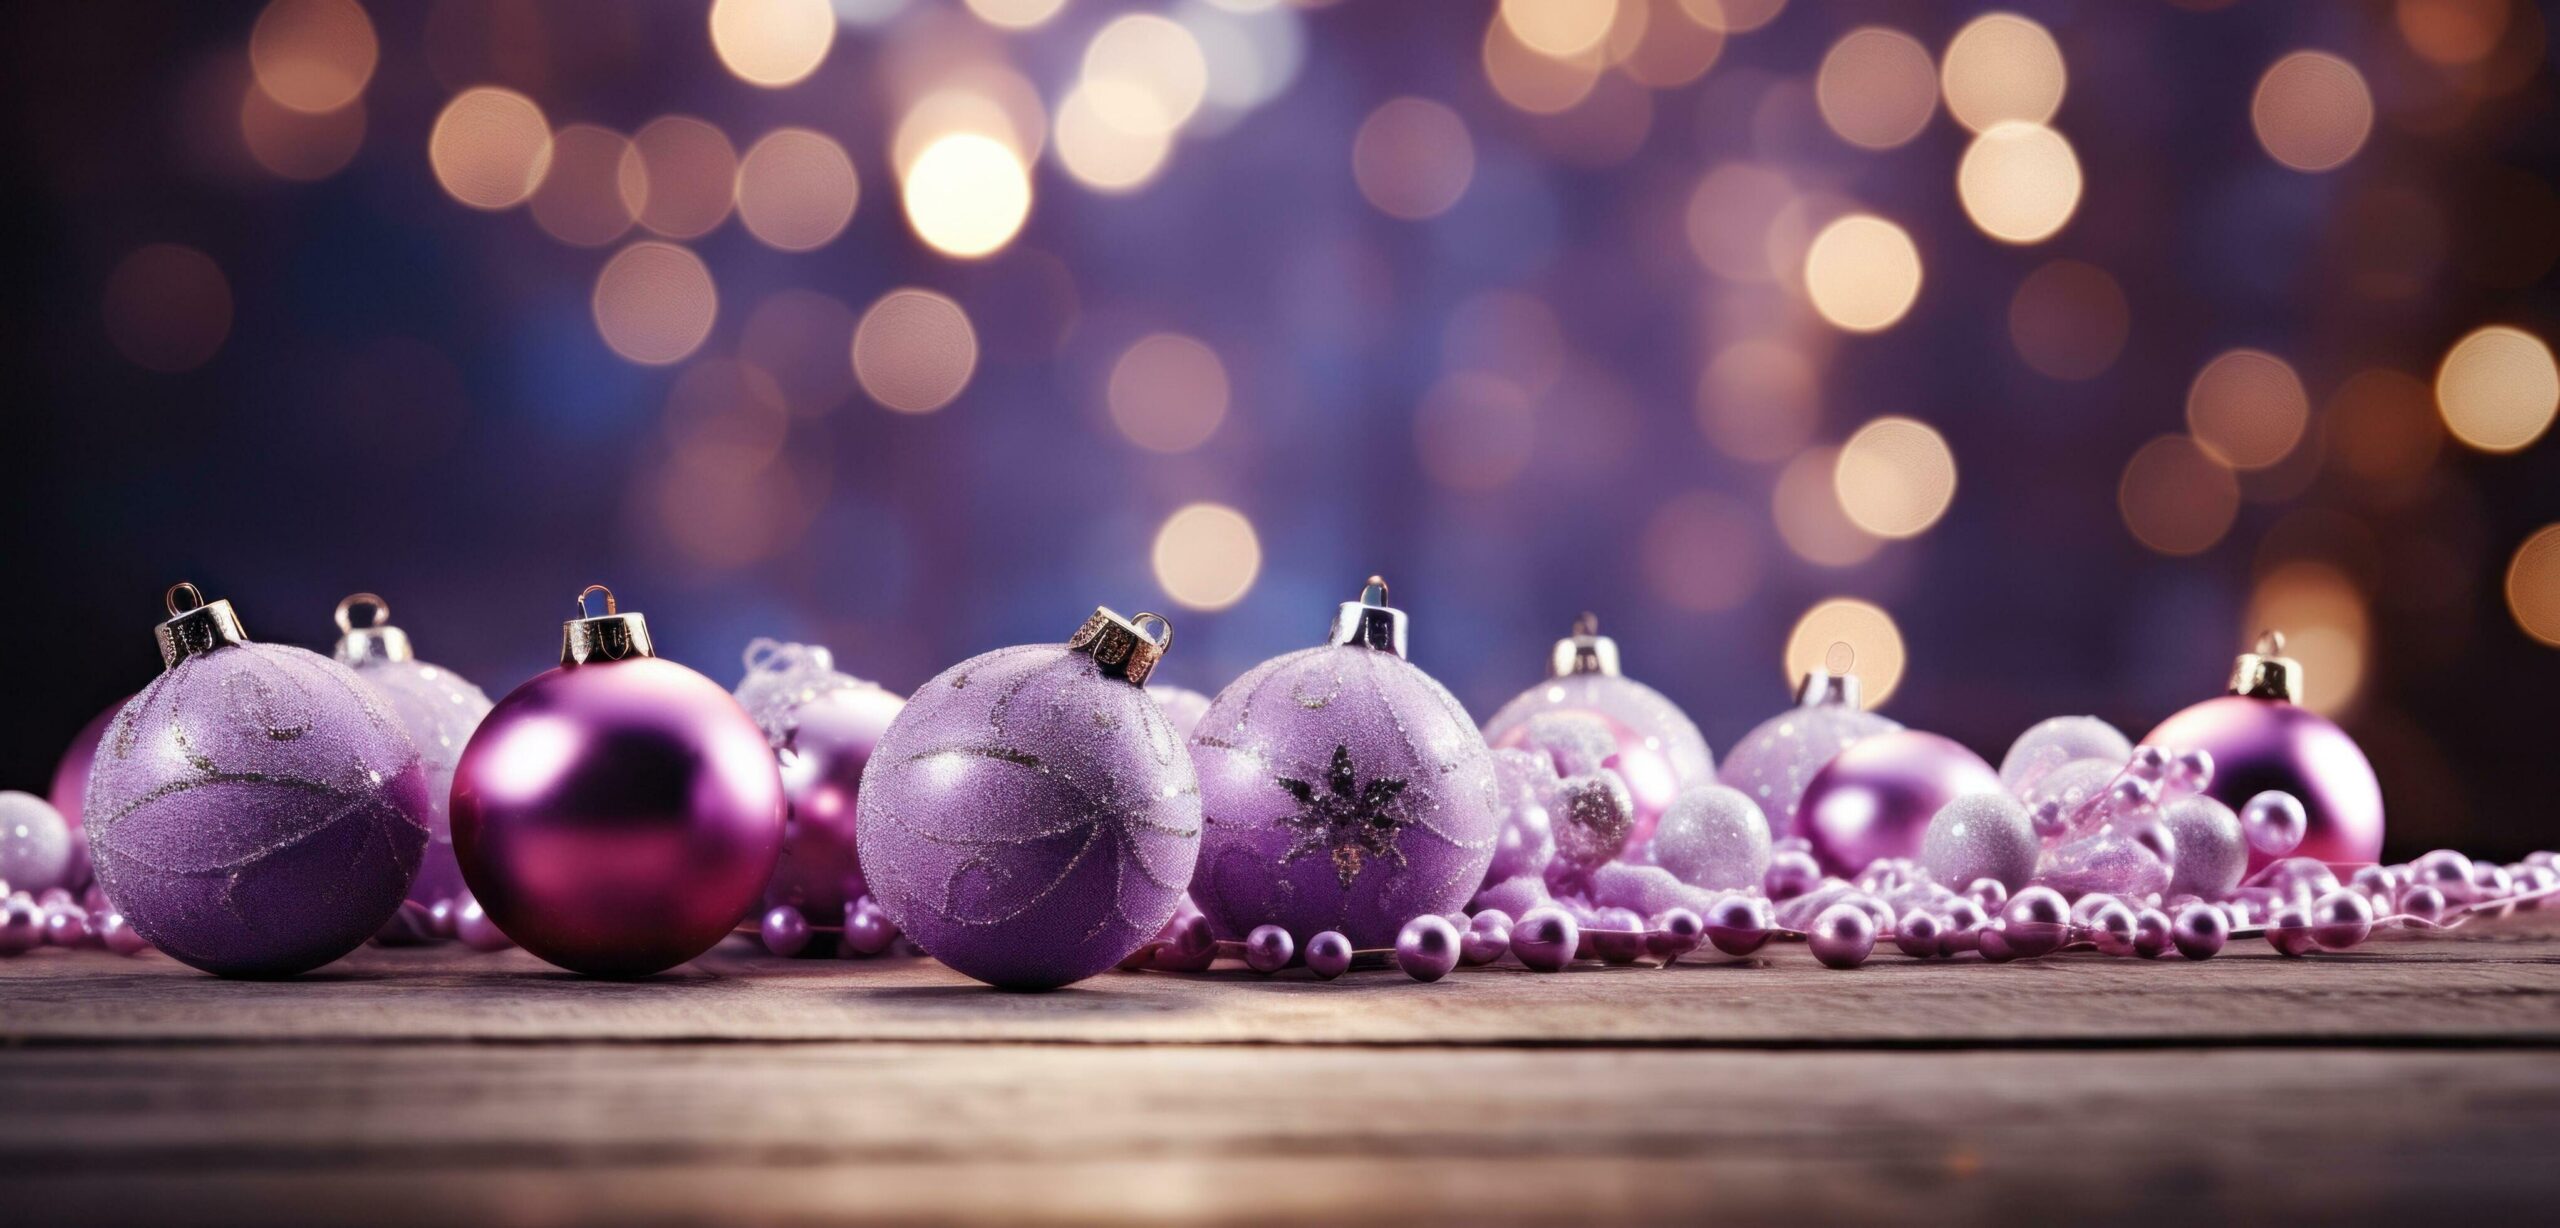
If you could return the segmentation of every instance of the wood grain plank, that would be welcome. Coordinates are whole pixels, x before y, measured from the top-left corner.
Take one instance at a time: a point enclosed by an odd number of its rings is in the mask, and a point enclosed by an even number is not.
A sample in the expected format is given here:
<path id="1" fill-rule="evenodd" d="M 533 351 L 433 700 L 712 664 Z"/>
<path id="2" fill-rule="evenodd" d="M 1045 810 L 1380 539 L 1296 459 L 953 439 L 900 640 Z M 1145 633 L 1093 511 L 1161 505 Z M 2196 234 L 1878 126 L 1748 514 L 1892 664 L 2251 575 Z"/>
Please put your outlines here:
<path id="1" fill-rule="evenodd" d="M 2560 1196 L 2546 1141 L 2560 1128 L 2560 1060 L 2549 1054 L 2372 1050 L 1902 1053 L 1094 1046 L 745 1045 L 229 1047 L 0 1052 L 0 1172 L 17 1222 L 774 1223 L 883 1219 L 971 1222 L 1299 1219 L 1410 1224 L 1857 1218 L 1920 1222 L 2114 1221 L 2431 1219 L 2456 1209 L 2467 1223 L 2536 1222 Z"/>
<path id="2" fill-rule="evenodd" d="M 285 983 L 230 982 L 204 976 L 158 956 L 129 961 L 98 952 L 44 952 L 0 963 L 0 1041 L 22 1044 L 271 1041 L 842 1041 L 1496 1045 L 1874 1045 L 2280 1043 L 2560 1044 L 2560 915 L 2542 913 L 2446 935 L 2378 942 L 2348 954 L 2287 961 L 2253 941 L 2212 962 L 2114 960 L 2087 953 L 2006 965 L 1926 964 L 1887 954 L 1851 973 L 1821 970 L 1797 947 L 1745 961 L 1703 961 L 1666 968 L 1586 966 L 1547 976 L 1500 964 L 1422 987 L 1392 972 L 1360 974 L 1329 984 L 1293 976 L 1109 974 L 1051 995 L 1000 994 L 927 961 L 775 961 L 741 940 L 668 975 L 630 984 L 586 980 L 555 971 L 519 952 L 480 956 L 457 949 L 366 950 L 319 973 Z"/>

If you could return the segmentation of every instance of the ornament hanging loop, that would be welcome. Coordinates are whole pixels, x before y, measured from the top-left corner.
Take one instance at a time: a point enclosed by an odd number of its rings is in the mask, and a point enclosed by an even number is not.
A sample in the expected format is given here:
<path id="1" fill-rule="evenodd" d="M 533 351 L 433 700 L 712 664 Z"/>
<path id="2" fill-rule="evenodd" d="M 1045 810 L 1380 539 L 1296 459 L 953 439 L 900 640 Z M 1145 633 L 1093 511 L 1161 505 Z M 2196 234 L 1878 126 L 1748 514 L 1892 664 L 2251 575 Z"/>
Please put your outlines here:
<path id="1" fill-rule="evenodd" d="M 2286 639 L 2280 631 L 2269 629 L 2259 632 L 2252 651 L 2238 655 L 2228 689 L 2234 695 L 2299 704 L 2303 691 L 2303 670 L 2299 661 L 2283 655 Z"/>
<path id="2" fill-rule="evenodd" d="M 608 586 L 601 584 L 590 584 L 580 591 L 576 599 L 576 605 L 579 617 L 583 619 L 589 617 L 589 598 L 601 594 L 604 600 L 603 615 L 608 616 L 616 614 L 618 610 L 615 594 Z"/>
<path id="3" fill-rule="evenodd" d="M 1387 605 L 1390 590 L 1382 576 L 1372 575 L 1363 586 L 1359 601 L 1342 603 L 1338 608 L 1328 640 L 1329 644 L 1363 646 L 1391 653 L 1400 658 L 1407 655 L 1406 615 Z"/>
<path id="4" fill-rule="evenodd" d="M 370 592 L 358 592 L 342 598 L 335 608 L 334 619 L 342 633 L 354 631 L 353 612 L 360 607 L 370 607 L 374 613 L 367 627 L 381 627 L 388 622 L 389 614 L 387 601 L 378 595 Z"/>
<path id="5" fill-rule="evenodd" d="M 1163 616 L 1145 611 L 1132 618 L 1124 617 L 1107 607 L 1098 607 L 1066 642 L 1068 651 L 1092 657 L 1103 676 L 1119 678 L 1141 687 L 1172 642 L 1172 625 Z M 1151 621 L 1161 634 L 1150 634 L 1145 625 Z"/>
<path id="6" fill-rule="evenodd" d="M 360 666 L 376 662 L 396 662 L 414 660 L 414 654 L 405 632 L 389 623 L 388 601 L 371 592 L 359 592 L 343 598 L 335 608 L 334 619 L 342 634 L 332 653 L 337 660 L 350 666 Z M 370 622 L 364 627 L 354 626 L 354 610 L 368 606 L 375 612 Z"/>
<path id="7" fill-rule="evenodd" d="M 656 656 L 644 617 L 638 613 L 620 613 L 612 590 L 603 584 L 590 584 L 577 595 L 579 617 L 564 623 L 562 657 L 563 667 Z M 598 594 L 604 597 L 604 614 L 593 616 L 588 615 L 588 599 Z"/>
<path id="8" fill-rule="evenodd" d="M 1586 610 L 1575 619 L 1570 636 L 1556 642 L 1551 655 L 1551 676 L 1558 677 L 1586 674 L 1616 676 L 1621 673 L 1619 652 L 1613 639 L 1599 634 L 1597 615 Z"/>
<path id="9" fill-rule="evenodd" d="M 191 611 L 204 608 L 206 601 L 199 587 L 189 581 L 181 581 L 167 588 L 164 594 L 164 609 L 173 618 Z"/>
<path id="10" fill-rule="evenodd" d="M 171 617 L 154 630 L 165 668 L 174 668 L 184 659 L 249 641 L 232 605 L 226 600 L 207 600 L 195 583 L 182 581 L 169 587 L 164 594 L 164 606 Z"/>

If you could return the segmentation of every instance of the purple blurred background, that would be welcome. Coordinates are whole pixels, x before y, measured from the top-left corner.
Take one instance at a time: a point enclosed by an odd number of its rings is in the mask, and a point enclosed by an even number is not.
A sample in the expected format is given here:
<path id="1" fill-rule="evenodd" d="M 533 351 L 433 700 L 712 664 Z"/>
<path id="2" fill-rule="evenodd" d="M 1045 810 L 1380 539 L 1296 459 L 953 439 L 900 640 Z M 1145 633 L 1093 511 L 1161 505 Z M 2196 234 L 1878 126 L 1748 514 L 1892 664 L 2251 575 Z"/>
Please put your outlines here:
<path id="1" fill-rule="evenodd" d="M 18 257 L 7 319 L 21 362 L 0 445 L 9 460 L 3 786 L 40 790 L 73 730 L 151 675 L 162 588 L 187 578 L 236 603 L 253 636 L 326 648 L 339 596 L 379 591 L 426 656 L 499 693 L 552 662 L 573 593 L 597 580 L 649 615 L 662 652 L 732 684 L 751 636 L 826 642 L 846 668 L 903 689 L 986 647 L 1064 637 L 1095 604 L 1163 610 L 1180 631 L 1160 678 L 1209 691 L 1264 657 L 1309 643 L 1374 570 L 1413 617 L 1414 654 L 1480 716 L 1541 676 L 1549 644 L 1586 608 L 1619 640 L 1630 670 L 1690 708 L 1717 751 L 1787 699 L 1789 666 L 1848 641 L 1891 715 L 1997 755 L 2040 716 L 2093 711 L 2135 734 L 2213 692 L 2260 623 L 2291 633 L 2323 706 L 2363 740 L 2385 783 L 2396 855 L 2452 843 L 2509 856 L 2550 844 L 2560 650 L 2560 468 L 2548 428 L 2560 124 L 2545 16 L 2509 0 L 2334 4 L 2141 0 L 1989 6 L 1757 0 L 1344 3 L 857 0 L 688 3 L 282 0 L 272 5 L 17 4 L 0 13 Z"/>

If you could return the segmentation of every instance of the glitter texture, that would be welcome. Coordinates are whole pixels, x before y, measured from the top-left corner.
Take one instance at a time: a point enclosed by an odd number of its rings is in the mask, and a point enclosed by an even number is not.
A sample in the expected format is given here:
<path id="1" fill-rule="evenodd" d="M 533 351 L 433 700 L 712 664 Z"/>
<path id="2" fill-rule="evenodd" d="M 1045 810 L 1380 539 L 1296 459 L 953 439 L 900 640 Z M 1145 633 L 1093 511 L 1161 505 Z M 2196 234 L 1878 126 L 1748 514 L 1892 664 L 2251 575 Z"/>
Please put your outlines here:
<path id="1" fill-rule="evenodd" d="M 2094 716 L 2058 716 L 2041 721 L 2024 731 L 2010 748 L 1999 766 L 2002 783 L 2013 793 L 2023 793 L 2051 772 L 2069 763 L 2084 759 L 2099 759 L 2122 765 L 2132 755 L 2133 745 L 2119 730 Z"/>
<path id="2" fill-rule="evenodd" d="M 1816 773 L 1844 748 L 1865 738 L 1903 728 L 1890 718 L 1843 705 L 1822 704 L 1793 708 L 1767 720 L 1744 736 L 1729 752 L 1722 767 L 1721 782 L 1742 791 L 1760 807 L 1775 839 L 1800 834 L 1796 818 L 1804 791 Z"/>
<path id="3" fill-rule="evenodd" d="M 351 668 L 379 692 L 392 714 L 409 735 L 419 757 L 427 794 L 430 839 L 407 897 L 426 905 L 460 896 L 465 890 L 452 848 L 449 819 L 451 788 L 457 763 L 472 734 L 491 707 L 491 702 L 477 686 L 438 666 L 412 660 L 370 659 Z"/>
<path id="4" fill-rule="evenodd" d="M 1695 887 L 1738 890 L 1761 885 L 1772 853 L 1772 840 L 1766 817 L 1746 794 L 1728 786 L 1710 784 L 1686 790 L 1664 814 L 1650 844 L 1649 859 L 1685 883 Z"/>
<path id="5" fill-rule="evenodd" d="M 1502 706 L 1485 725 L 1485 738 L 1493 747 L 1531 747 L 1532 728 L 1542 716 L 1570 713 L 1596 721 L 1606 733 L 1608 752 L 1600 764 L 1616 772 L 1627 786 L 1634 809 L 1627 847 L 1641 849 L 1670 805 L 1685 789 L 1715 780 L 1715 767 L 1707 742 L 1690 718 L 1661 693 L 1624 675 L 1594 672 L 1559 676 L 1534 686 Z M 1569 775 L 1593 769 L 1559 763 L 1558 770 Z"/>
<path id="6" fill-rule="evenodd" d="M 1960 888 L 1985 877 L 1995 880 L 2014 892 L 2033 880 L 2042 844 L 2024 805 L 2005 793 L 1985 793 L 1961 795 L 1945 803 L 1932 817 L 1920 843 L 1920 861 L 1936 882 Z"/>
<path id="7" fill-rule="evenodd" d="M 136 931 L 161 951 L 211 973 L 249 977 L 287 976 L 331 962 L 375 934 L 399 906 L 417 871 L 428 836 L 429 799 L 418 752 L 378 695 L 346 667 L 303 649 L 250 642 L 183 658 L 125 705 L 98 750 L 84 807 L 96 872 L 107 895 Z"/>
<path id="8" fill-rule="evenodd" d="M 1497 803 L 1492 753 L 1459 702 L 1424 672 L 1391 653 L 1363 646 L 1339 645 L 1308 649 L 1263 662 L 1219 694 L 1192 739 L 1207 822 L 1193 894 L 1221 938 L 1239 938 L 1260 924 L 1276 924 L 1301 937 L 1335 929 L 1361 948 L 1390 947 L 1410 918 L 1459 911 L 1480 884 L 1492 858 L 1503 813 Z M 1382 805 L 1393 820 L 1392 857 L 1364 855 L 1357 873 L 1345 877 L 1329 857 L 1289 857 L 1303 828 L 1291 822 L 1304 806 L 1287 783 L 1329 780 L 1339 751 L 1357 782 L 1404 781 Z"/>
<path id="9" fill-rule="evenodd" d="M 1040 989 L 1065 985 L 1110 968 L 1158 933 L 1175 911 L 1201 848 L 1200 790 L 1191 762 L 1164 713 L 1141 687 L 1100 672 L 1093 656 L 1053 644 L 1001 649 L 955 665 L 920 688 L 886 732 L 862 781 L 856 826 L 860 857 L 876 899 L 894 923 L 928 953 L 967 975 L 1003 988 Z"/>

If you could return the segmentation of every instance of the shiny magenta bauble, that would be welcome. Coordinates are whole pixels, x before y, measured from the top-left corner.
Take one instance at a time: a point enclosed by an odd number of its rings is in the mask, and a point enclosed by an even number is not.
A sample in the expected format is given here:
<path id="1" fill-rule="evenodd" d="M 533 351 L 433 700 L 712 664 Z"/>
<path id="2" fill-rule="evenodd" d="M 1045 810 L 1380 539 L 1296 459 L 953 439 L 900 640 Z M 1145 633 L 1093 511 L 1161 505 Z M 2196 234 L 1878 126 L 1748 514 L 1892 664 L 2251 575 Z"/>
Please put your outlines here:
<path id="1" fill-rule="evenodd" d="M 856 804 L 863 772 L 884 734 L 903 708 L 905 699 L 883 688 L 865 685 L 831 689 L 791 708 L 791 723 L 776 751 L 786 795 L 788 820 L 783 850 L 763 899 L 769 905 L 789 905 L 814 922 L 833 925 L 848 905 L 869 892 L 858 862 L 855 828 Z"/>
<path id="2" fill-rule="evenodd" d="M 634 978 L 673 967 L 706 952 L 757 906 L 778 859 L 784 828 L 783 786 L 766 736 L 726 690 L 697 672 L 652 656 L 566 666 L 541 674 L 500 700 L 473 735 L 456 770 L 451 816 L 456 855 L 471 893 L 508 938 L 555 965 L 591 975 Z"/>
<path id="3" fill-rule="evenodd" d="M 2309 820 L 2305 836 L 2290 855 L 2337 864 L 2371 863 L 2380 860 L 2384 836 L 2384 808 L 2380 787 L 2370 763 L 2352 738 L 2326 717 L 2283 700 L 2230 695 L 2201 702 L 2170 717 L 2144 738 L 2144 744 L 2171 750 L 2203 749 L 2212 755 L 2214 768 L 2206 793 L 2236 810 L 2261 791 L 2280 790 L 2299 799 Z M 2252 874 L 2278 858 L 2251 849 L 2248 870 Z"/>
<path id="4" fill-rule="evenodd" d="M 1862 738 L 1836 754 L 1808 783 L 1797 811 L 1797 831 L 1827 874 L 1850 877 L 1880 858 L 1918 858 L 1926 829 L 1939 808 L 1959 796 L 2002 791 L 1999 774 L 1979 756 L 1950 738 L 1914 730 L 1899 729 Z"/>

